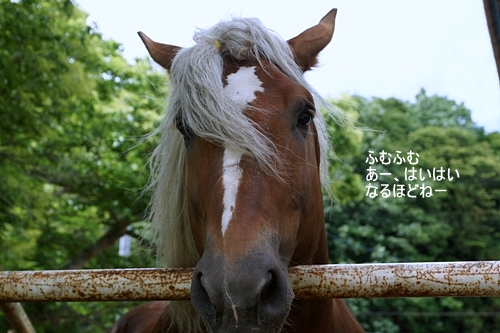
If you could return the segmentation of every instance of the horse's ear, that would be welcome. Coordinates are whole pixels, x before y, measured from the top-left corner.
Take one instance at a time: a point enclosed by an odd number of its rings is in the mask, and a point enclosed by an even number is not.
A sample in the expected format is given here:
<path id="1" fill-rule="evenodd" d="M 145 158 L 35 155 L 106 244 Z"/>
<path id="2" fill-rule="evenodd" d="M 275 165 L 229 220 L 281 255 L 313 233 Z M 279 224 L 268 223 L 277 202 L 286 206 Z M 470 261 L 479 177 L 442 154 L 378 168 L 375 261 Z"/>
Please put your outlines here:
<path id="1" fill-rule="evenodd" d="M 181 49 L 181 47 L 159 43 L 154 41 L 142 32 L 138 32 L 141 39 L 145 45 L 150 55 L 154 61 L 169 71 L 172 63 L 173 58 L 174 58 L 176 53 Z"/>
<path id="2" fill-rule="evenodd" d="M 292 49 L 295 57 L 295 60 L 304 72 L 311 69 L 317 62 L 317 56 L 321 50 L 328 45 L 332 38 L 335 26 L 335 21 L 337 9 L 332 9 L 328 14 L 324 16 L 318 24 L 306 30 L 297 36 L 289 40 L 288 43 Z"/>

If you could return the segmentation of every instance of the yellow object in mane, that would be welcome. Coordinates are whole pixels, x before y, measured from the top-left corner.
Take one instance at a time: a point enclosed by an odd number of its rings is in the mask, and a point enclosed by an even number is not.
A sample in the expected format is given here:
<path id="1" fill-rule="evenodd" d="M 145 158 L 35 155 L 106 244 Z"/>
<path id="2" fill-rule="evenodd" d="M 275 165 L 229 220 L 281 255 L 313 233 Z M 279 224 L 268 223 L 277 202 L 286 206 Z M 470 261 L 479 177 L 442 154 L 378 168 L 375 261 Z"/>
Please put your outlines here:
<path id="1" fill-rule="evenodd" d="M 214 43 L 217 50 L 220 52 L 221 48 L 221 44 L 217 39 Z"/>

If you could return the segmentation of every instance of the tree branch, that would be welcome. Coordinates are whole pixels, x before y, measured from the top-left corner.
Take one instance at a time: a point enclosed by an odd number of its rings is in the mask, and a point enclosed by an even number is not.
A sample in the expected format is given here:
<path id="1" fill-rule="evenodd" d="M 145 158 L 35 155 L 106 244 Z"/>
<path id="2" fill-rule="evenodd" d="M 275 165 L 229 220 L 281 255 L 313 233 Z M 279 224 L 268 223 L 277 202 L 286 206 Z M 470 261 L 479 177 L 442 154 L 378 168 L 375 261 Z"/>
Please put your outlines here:
<path id="1" fill-rule="evenodd" d="M 132 222 L 128 218 L 124 218 L 126 219 L 119 220 L 115 225 L 110 228 L 106 234 L 93 244 L 80 253 L 80 254 L 69 263 L 62 268 L 67 270 L 74 269 L 82 269 L 88 261 L 97 256 L 103 253 L 105 249 L 112 245 L 122 236 L 126 233 L 126 229 Z"/>
<path id="2" fill-rule="evenodd" d="M 136 233 L 132 230 L 126 230 L 126 234 L 136 239 L 140 244 L 141 245 L 146 248 L 149 249 L 155 253 L 156 249 L 156 248 L 153 243 L 152 243 L 146 239 Z"/>

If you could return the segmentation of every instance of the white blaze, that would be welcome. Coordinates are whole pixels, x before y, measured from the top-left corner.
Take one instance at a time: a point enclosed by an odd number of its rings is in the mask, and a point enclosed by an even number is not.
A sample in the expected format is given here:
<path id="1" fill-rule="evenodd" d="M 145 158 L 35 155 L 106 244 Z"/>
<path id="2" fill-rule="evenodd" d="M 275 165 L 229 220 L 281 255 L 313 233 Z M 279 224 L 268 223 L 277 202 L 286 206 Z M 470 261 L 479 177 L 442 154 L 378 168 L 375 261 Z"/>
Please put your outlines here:
<path id="1" fill-rule="evenodd" d="M 235 206 L 239 183 L 242 173 L 239 165 L 241 157 L 241 154 L 225 148 L 223 160 L 223 179 L 224 193 L 223 200 L 224 210 L 222 216 L 222 234 L 224 234 L 232 217 L 233 211 Z"/>
<path id="2" fill-rule="evenodd" d="M 226 148 L 224 152 L 223 163 L 223 185 L 224 189 L 223 204 L 224 208 L 222 216 L 222 234 L 224 234 L 232 218 L 233 212 L 235 208 L 240 179 L 242 175 L 242 171 L 239 165 L 242 155 L 232 149 Z M 233 100 L 239 107 L 241 112 L 256 98 L 255 93 L 258 91 L 263 92 L 262 83 L 255 73 L 255 66 L 250 67 L 240 67 L 237 72 L 227 76 L 227 84 L 224 89 L 227 96 Z"/>
<path id="3" fill-rule="evenodd" d="M 224 89 L 226 95 L 232 99 L 241 109 L 242 112 L 246 107 L 250 103 L 256 98 L 255 93 L 258 91 L 263 92 L 262 82 L 259 79 L 255 73 L 255 66 L 250 67 L 240 67 L 237 72 L 227 76 L 227 84 Z"/>

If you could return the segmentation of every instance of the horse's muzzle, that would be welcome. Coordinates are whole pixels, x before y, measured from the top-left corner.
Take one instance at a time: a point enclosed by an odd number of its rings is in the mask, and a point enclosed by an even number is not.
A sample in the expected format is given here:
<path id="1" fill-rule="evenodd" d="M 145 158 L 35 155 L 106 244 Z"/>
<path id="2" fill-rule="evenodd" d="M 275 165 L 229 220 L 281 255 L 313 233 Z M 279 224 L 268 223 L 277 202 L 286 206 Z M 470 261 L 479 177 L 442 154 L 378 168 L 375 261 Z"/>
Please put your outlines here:
<path id="1" fill-rule="evenodd" d="M 193 277 L 191 289 L 191 297 L 192 303 L 201 316 L 209 330 L 213 332 L 279 332 L 287 317 L 293 298 L 293 292 L 287 278 L 287 270 L 284 264 L 266 254 L 256 254 L 236 260 L 229 261 L 209 252 L 205 252 L 196 267 Z"/>

